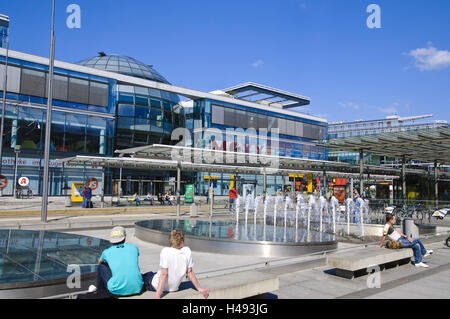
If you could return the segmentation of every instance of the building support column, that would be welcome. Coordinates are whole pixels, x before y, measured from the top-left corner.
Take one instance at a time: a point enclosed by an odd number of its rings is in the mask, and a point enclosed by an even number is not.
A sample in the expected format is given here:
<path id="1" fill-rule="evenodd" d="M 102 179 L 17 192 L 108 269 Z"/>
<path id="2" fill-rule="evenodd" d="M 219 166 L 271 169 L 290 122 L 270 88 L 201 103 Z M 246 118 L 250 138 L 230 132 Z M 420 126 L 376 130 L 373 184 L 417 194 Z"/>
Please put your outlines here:
<path id="1" fill-rule="evenodd" d="M 180 195 L 181 177 L 181 166 L 180 162 L 178 162 L 177 167 L 177 174 L 176 189 L 177 207 L 176 209 L 177 213 L 177 217 L 180 217 L 180 204 L 181 206 Z"/>
<path id="2" fill-rule="evenodd" d="M 436 160 L 434 163 L 434 174 L 435 192 L 435 203 L 437 209 L 439 204 L 438 195 L 438 176 L 439 178 L 438 164 Z"/>

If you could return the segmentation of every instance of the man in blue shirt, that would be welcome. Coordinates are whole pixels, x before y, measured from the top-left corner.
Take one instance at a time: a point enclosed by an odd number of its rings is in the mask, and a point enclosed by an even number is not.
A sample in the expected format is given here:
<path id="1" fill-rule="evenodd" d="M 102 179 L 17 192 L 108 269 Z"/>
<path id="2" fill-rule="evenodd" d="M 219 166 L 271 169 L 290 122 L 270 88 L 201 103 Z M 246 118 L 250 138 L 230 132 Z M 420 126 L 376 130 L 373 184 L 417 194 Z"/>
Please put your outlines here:
<path id="1" fill-rule="evenodd" d="M 97 294 L 111 297 L 120 296 L 127 296 L 142 293 L 144 284 L 138 263 L 139 251 L 137 246 L 125 243 L 126 234 L 124 228 L 119 226 L 112 229 L 110 236 L 110 241 L 113 245 L 109 248 L 104 250 L 99 261 L 97 276 Z"/>

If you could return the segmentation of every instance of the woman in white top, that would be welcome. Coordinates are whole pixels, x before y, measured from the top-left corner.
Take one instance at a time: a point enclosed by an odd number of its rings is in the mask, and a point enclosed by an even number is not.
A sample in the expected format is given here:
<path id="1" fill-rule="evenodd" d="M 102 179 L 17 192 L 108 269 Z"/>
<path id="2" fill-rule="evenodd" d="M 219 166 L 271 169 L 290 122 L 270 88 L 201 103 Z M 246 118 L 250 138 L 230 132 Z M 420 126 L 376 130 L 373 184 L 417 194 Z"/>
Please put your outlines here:
<path id="1" fill-rule="evenodd" d="M 194 263 L 192 259 L 191 251 L 188 247 L 184 247 L 184 233 L 180 230 L 173 230 L 170 234 L 170 238 L 169 238 L 171 247 L 166 247 L 162 249 L 160 256 L 160 269 L 154 276 L 151 283 L 154 289 L 156 289 L 155 299 L 159 299 L 163 291 L 177 291 L 181 282 L 186 274 L 194 286 L 207 299 L 209 295 L 209 290 L 201 287 L 192 269 Z"/>
<path id="2" fill-rule="evenodd" d="M 390 240 L 399 242 L 405 248 L 412 248 L 414 252 L 415 260 L 415 267 L 429 267 L 428 265 L 422 262 L 422 256 L 427 257 L 434 252 L 431 250 L 426 250 L 422 243 L 419 239 L 414 239 L 410 238 L 404 234 L 394 229 L 394 226 L 396 222 L 396 216 L 392 214 L 388 213 L 386 216 L 386 223 L 384 227 L 383 234 L 379 247 L 379 248 L 383 247 L 383 244 L 387 236 Z"/>

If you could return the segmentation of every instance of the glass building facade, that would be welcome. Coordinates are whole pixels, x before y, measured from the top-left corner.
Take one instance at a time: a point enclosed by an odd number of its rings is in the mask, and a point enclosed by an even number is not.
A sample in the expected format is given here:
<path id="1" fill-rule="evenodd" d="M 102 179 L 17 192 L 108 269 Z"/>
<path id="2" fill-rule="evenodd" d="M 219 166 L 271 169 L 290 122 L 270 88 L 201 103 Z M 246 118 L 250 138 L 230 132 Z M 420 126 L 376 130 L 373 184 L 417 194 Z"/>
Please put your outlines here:
<path id="1" fill-rule="evenodd" d="M 9 18 L 6 16 L 0 14 L 0 47 L 2 48 L 6 48 L 7 46 L 7 38 L 9 30 Z"/>
<path id="2" fill-rule="evenodd" d="M 84 182 L 93 178 L 98 180 L 98 188 L 94 190 L 94 195 L 99 195 L 103 186 L 102 174 L 105 174 L 105 195 L 117 195 L 120 188 L 123 195 L 166 192 L 175 188 L 174 173 L 160 171 L 123 169 L 104 169 L 97 167 L 63 165 L 55 160 L 78 155 L 113 157 L 116 150 L 154 144 L 174 145 L 179 141 L 171 141 L 172 130 L 184 126 L 195 134 L 197 129 L 215 128 L 224 132 L 228 129 L 239 129 L 253 133 L 242 140 L 238 135 L 234 137 L 232 150 L 243 149 L 247 152 L 258 152 L 262 154 L 325 160 L 328 155 L 326 149 L 317 146 L 317 141 L 323 140 L 327 133 L 327 124 L 325 120 L 271 107 L 250 107 L 238 99 L 225 102 L 219 98 L 199 98 L 192 102 L 192 107 L 186 107 L 177 94 L 185 89 L 171 86 L 169 82 L 151 66 L 124 55 L 110 55 L 100 52 L 99 56 L 86 59 L 76 64 L 55 61 L 50 164 L 50 196 L 62 195 L 76 182 Z M 2 175 L 12 182 L 17 163 L 17 177 L 25 176 L 30 179 L 30 187 L 34 194 L 42 194 L 43 156 L 43 143 L 45 135 L 48 73 L 48 60 L 15 51 L 10 51 L 6 98 Z M 183 174 L 182 193 L 185 183 L 195 183 L 195 192 L 202 195 L 208 186 L 204 179 L 207 173 Z M 227 195 L 233 176 L 222 173 L 214 185 L 216 195 Z M 268 191 L 277 191 L 284 188 L 288 180 L 279 176 L 268 176 Z M 248 186 L 262 185 L 262 176 L 239 176 L 240 180 Z M 0 55 L 0 88 L 2 88 L 5 69 L 5 55 Z M 2 194 L 13 195 L 13 183 L 9 182 Z M 279 128 L 279 134 L 272 144 L 271 128 Z M 21 148 L 16 164 L 14 149 L 19 144 Z M 228 150 L 232 146 L 225 143 L 221 147 Z M 163 91 L 155 82 L 167 87 Z M 147 84 L 141 80 L 154 81 Z M 4 94 L 0 89 L 0 98 Z"/>
<path id="3" fill-rule="evenodd" d="M 242 105 L 227 103 L 217 100 L 203 99 L 194 101 L 191 109 L 185 107 L 186 119 L 186 126 L 195 134 L 208 128 L 218 129 L 223 132 L 222 136 L 215 136 L 210 140 L 205 138 L 199 147 L 208 149 L 212 148 L 230 151 L 242 151 L 246 153 L 326 160 L 328 155 L 326 149 L 317 146 L 317 142 L 324 140 L 327 134 L 327 123 L 308 119 L 300 115 L 296 116 L 275 108 L 254 108 Z M 241 187 L 256 193 L 262 193 L 262 187 L 255 187 L 263 184 L 261 175 L 243 175 L 239 177 Z M 229 191 L 230 180 L 234 178 L 229 174 L 215 174 L 214 187 L 215 195 L 227 195 Z M 278 176 L 267 176 L 267 191 L 272 194 L 285 188 L 291 184 L 288 177 Z M 202 173 L 195 176 L 195 183 L 198 187 L 198 194 L 205 194 L 209 188 L 208 173 Z M 228 129 L 234 129 L 236 133 L 231 137 L 226 135 Z M 278 135 L 273 137 L 271 129 L 278 129 Z M 213 146 L 214 141 L 220 141 Z"/>
<path id="4" fill-rule="evenodd" d="M 54 73 L 50 171 L 49 175 L 51 180 L 50 195 L 61 195 L 75 182 L 82 182 L 94 178 L 101 181 L 102 169 L 97 167 L 75 167 L 59 163 L 54 160 L 77 155 L 114 156 L 114 150 L 158 143 L 170 144 L 170 137 L 173 129 L 184 125 L 183 110 L 178 104 L 180 98 L 175 94 L 139 86 L 125 85 L 112 78 L 100 76 L 85 72 L 71 70 L 55 66 Z M 10 57 L 8 61 L 8 69 L 4 130 L 2 173 L 9 181 L 2 194 L 13 195 L 14 170 L 16 166 L 14 148 L 20 145 L 17 164 L 18 176 L 27 176 L 30 180 L 30 187 L 34 195 L 42 193 L 43 156 L 46 120 L 48 65 Z M 127 75 L 168 83 L 156 70 L 131 58 L 122 56 L 102 56 L 81 61 L 88 67 L 111 70 L 111 65 L 119 63 L 118 70 Z M 123 170 L 122 190 L 126 194 L 138 191 L 162 190 L 170 177 L 169 173 L 153 172 L 138 172 Z M 106 193 L 111 194 L 118 189 L 119 170 L 107 169 L 105 173 Z M 4 88 L 5 56 L 0 56 L 0 88 Z M 100 182 L 93 194 L 100 194 L 102 186 Z M 3 98 L 3 90 L 0 90 L 0 98 Z M 121 65 L 128 63 L 128 69 Z"/>

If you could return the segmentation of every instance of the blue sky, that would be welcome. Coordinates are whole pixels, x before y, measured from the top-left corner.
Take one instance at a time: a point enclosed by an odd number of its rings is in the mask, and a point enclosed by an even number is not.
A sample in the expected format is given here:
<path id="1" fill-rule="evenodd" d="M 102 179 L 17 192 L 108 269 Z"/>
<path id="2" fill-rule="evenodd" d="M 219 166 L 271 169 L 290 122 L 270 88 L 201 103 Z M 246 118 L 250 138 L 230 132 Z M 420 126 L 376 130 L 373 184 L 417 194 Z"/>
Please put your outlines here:
<path id="1" fill-rule="evenodd" d="M 118 0 L 56 0 L 56 59 L 75 63 L 100 51 L 128 55 L 152 65 L 174 85 L 205 91 L 220 89 L 250 81 L 311 97 L 311 105 L 306 109 L 309 113 L 327 118 L 331 122 L 340 120 L 377 119 L 394 114 L 402 116 L 434 114 L 433 120 L 450 120 L 450 0 L 419 1 L 415 0 L 282 0 L 278 1 L 236 0 L 221 1 L 213 0 L 170 1 Z M 9 15 L 11 20 L 10 49 L 49 57 L 51 0 L 10 0 L 0 2 L 0 13 Z M 81 7 L 81 29 L 68 29 L 66 7 L 73 2 Z M 381 29 L 369 29 L 365 23 L 370 14 L 366 12 L 367 5 L 377 3 L 381 9 Z"/>

